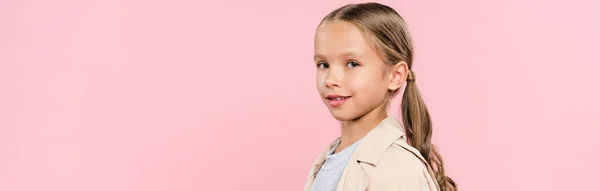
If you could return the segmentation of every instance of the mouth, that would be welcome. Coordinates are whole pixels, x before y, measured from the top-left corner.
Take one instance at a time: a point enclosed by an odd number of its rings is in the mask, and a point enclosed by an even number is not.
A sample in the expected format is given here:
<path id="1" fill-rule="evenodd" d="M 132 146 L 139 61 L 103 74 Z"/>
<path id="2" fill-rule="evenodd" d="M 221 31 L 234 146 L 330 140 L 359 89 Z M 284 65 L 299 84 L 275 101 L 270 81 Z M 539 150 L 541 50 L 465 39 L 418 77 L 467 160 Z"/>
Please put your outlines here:
<path id="1" fill-rule="evenodd" d="M 348 100 L 352 96 L 347 96 L 333 95 L 330 95 L 326 96 L 326 98 L 328 100 L 328 104 L 333 107 L 337 107 L 340 106 Z"/>

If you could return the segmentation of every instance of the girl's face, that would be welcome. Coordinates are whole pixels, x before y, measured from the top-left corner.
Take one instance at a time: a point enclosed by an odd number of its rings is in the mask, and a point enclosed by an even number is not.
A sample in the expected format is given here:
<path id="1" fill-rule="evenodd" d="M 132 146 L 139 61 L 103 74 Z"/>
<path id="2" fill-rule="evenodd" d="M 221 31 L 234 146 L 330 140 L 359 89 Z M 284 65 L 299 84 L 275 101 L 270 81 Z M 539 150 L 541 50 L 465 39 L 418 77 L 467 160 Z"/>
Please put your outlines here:
<path id="1" fill-rule="evenodd" d="M 317 69 L 317 86 L 319 94 L 335 119 L 342 121 L 347 121 L 356 119 L 365 115 L 378 108 L 385 108 L 388 90 L 396 90 L 399 86 L 396 79 L 391 65 L 387 66 L 376 52 L 369 44 L 359 29 L 352 24 L 342 21 L 333 21 L 325 24 L 319 27 L 316 32 L 314 44 L 315 48 L 315 55 L 314 59 Z"/>

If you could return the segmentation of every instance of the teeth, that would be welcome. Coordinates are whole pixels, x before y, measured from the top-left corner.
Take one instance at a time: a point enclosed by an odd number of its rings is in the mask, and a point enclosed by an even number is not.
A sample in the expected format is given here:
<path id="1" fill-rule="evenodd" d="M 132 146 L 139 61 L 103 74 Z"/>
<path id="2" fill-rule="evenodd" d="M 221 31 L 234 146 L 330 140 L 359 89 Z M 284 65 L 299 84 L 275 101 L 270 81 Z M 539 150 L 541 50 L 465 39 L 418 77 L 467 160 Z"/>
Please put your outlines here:
<path id="1" fill-rule="evenodd" d="M 335 97 L 337 98 L 334 98 L 332 99 L 337 101 L 346 99 L 348 97 Z"/>

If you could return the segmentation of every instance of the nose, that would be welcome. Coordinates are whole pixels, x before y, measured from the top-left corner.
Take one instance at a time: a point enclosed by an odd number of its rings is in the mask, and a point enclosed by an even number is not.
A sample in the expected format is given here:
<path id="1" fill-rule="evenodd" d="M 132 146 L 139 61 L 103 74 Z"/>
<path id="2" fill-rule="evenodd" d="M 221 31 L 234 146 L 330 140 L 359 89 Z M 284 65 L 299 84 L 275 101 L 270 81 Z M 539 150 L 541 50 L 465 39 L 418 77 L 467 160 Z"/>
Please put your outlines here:
<path id="1" fill-rule="evenodd" d="M 329 88 L 335 87 L 339 87 L 340 85 L 340 81 L 339 81 L 341 74 L 338 73 L 340 72 L 335 72 L 335 70 L 330 69 L 328 72 L 327 76 L 325 80 L 325 85 Z"/>

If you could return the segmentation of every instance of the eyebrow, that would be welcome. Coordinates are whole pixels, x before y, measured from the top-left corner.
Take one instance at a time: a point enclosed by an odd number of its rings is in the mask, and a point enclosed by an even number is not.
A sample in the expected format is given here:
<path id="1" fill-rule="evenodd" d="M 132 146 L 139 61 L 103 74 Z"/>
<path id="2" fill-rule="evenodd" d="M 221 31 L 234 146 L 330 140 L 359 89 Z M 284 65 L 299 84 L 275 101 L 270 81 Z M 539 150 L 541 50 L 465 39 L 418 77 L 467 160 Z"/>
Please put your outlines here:
<path id="1" fill-rule="evenodd" d="M 355 53 L 357 52 L 349 51 L 344 53 L 340 55 L 338 56 L 340 57 L 358 57 L 362 54 Z M 319 54 L 315 54 L 313 59 L 316 61 L 317 60 L 326 58 L 324 57 L 326 56 Z"/>
<path id="2" fill-rule="evenodd" d="M 321 59 L 322 59 L 325 57 L 319 54 L 317 54 L 313 56 L 315 57 L 313 58 L 315 61 Z"/>

